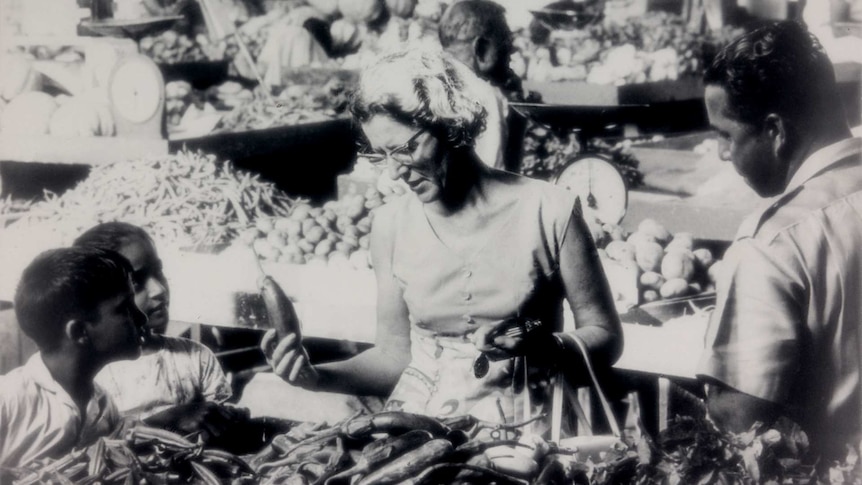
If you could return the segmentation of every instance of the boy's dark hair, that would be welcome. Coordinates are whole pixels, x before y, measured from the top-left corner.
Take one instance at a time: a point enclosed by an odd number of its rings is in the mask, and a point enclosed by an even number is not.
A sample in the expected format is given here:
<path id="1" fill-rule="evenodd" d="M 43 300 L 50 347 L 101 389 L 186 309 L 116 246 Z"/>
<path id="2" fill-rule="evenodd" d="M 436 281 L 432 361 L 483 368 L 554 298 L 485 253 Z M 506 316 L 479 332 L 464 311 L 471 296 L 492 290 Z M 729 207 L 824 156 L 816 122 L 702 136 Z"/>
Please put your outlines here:
<path id="1" fill-rule="evenodd" d="M 73 246 L 80 247 L 91 247 L 118 252 L 126 245 L 134 241 L 144 241 L 154 246 L 153 240 L 145 230 L 138 226 L 123 222 L 116 221 L 99 224 L 89 229 L 77 237 L 73 243 Z"/>
<path id="2" fill-rule="evenodd" d="M 731 115 L 746 123 L 759 123 L 768 113 L 776 113 L 798 123 L 815 122 L 822 116 L 835 116 L 835 108 L 840 106 L 833 66 L 817 38 L 806 30 L 805 26 L 795 21 L 781 21 L 770 23 L 738 37 L 720 51 L 704 74 L 704 83 L 720 86 L 728 93 Z"/>
<path id="3" fill-rule="evenodd" d="M 128 289 L 131 268 L 127 260 L 117 253 L 95 248 L 72 247 L 49 250 L 37 256 L 25 269 L 18 284 L 14 300 L 16 317 L 23 332 L 35 341 L 42 351 L 56 350 L 62 340 L 65 323 L 72 319 L 92 319 L 100 303 Z"/>
<path id="4" fill-rule="evenodd" d="M 507 52 L 511 51 L 513 39 L 512 33 L 506 21 L 504 8 L 491 0 L 459 0 L 450 5 L 446 10 L 440 20 L 438 34 L 441 44 L 444 49 L 455 43 L 471 41 L 479 37 L 484 37 L 502 47 Z"/>

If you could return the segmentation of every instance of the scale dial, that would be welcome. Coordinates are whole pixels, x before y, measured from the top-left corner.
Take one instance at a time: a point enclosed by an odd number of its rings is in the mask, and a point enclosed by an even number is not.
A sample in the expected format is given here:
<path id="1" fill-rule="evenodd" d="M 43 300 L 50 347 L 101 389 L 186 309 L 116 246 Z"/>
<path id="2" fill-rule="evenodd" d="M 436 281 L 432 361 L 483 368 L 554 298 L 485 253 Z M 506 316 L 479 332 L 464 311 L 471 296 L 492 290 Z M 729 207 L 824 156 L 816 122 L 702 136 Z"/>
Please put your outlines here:
<path id="1" fill-rule="evenodd" d="M 627 206 L 627 191 L 623 177 L 617 169 L 605 159 L 596 155 L 585 155 L 576 158 L 569 164 L 561 170 L 556 179 L 555 183 L 572 191 L 579 196 L 584 214 L 588 221 L 591 216 L 603 223 L 612 224 L 619 224 L 625 215 Z"/>
<path id="2" fill-rule="evenodd" d="M 165 98 L 165 86 L 163 77 L 157 65 L 150 58 L 136 54 L 119 58 L 108 81 L 108 94 L 112 112 L 116 124 L 118 137 L 155 138 L 164 138 L 165 130 L 164 108 Z"/>

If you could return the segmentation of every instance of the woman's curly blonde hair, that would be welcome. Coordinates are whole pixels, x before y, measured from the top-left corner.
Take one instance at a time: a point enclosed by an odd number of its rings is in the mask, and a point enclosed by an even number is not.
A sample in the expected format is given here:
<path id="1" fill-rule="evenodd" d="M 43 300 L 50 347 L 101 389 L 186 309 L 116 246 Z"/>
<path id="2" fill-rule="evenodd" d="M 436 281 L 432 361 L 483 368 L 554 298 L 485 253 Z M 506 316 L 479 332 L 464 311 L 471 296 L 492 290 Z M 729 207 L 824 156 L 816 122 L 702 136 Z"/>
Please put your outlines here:
<path id="1" fill-rule="evenodd" d="M 363 123 L 375 115 L 383 114 L 410 125 L 426 129 L 438 136 L 444 136 L 453 147 L 472 147 L 477 136 L 485 127 L 486 109 L 477 101 L 480 97 L 474 94 L 482 82 L 468 67 L 444 52 L 413 48 L 384 55 L 361 72 L 358 85 L 352 96 L 351 111 L 357 122 Z"/>

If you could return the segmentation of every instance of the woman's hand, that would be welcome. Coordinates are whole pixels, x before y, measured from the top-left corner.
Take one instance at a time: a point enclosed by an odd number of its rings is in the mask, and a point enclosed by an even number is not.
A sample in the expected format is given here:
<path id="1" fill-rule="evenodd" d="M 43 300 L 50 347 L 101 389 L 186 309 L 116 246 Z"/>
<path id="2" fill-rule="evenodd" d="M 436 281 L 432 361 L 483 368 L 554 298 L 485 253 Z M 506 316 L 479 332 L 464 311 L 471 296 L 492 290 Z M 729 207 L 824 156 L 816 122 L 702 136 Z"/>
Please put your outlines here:
<path id="1" fill-rule="evenodd" d="M 314 366 L 310 364 L 307 352 L 303 346 L 297 334 L 291 333 L 279 342 L 276 342 L 276 334 L 275 329 L 269 329 L 261 341 L 261 347 L 274 372 L 287 382 L 293 385 L 307 389 L 314 389 L 318 387 L 320 380 L 320 375 Z"/>
<path id="2" fill-rule="evenodd" d="M 482 351 L 492 360 L 500 360 L 534 353 L 534 349 L 541 348 L 550 340 L 548 334 L 535 326 L 538 321 L 522 322 L 515 319 L 509 319 L 480 327 L 472 336 L 471 340 L 478 350 Z"/>

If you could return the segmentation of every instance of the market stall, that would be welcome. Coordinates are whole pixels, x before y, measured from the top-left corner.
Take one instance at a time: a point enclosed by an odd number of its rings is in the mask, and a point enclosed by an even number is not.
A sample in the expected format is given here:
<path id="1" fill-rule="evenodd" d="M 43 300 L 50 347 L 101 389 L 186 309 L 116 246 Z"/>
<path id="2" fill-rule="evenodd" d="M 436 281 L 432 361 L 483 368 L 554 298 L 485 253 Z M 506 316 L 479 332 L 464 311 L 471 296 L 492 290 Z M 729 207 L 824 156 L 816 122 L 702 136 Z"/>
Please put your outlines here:
<path id="1" fill-rule="evenodd" d="M 759 197 L 721 156 L 718 135 L 710 128 L 704 101 L 703 69 L 720 47 L 743 30 L 714 24 L 688 2 L 602 2 L 575 2 L 571 10 L 532 4 L 524 28 L 515 29 L 511 66 L 524 86 L 505 106 L 526 125 L 515 137 L 521 174 L 562 186 L 578 195 L 621 321 L 625 345 L 612 370 L 624 382 L 610 411 L 597 381 L 575 390 L 555 380 L 564 400 L 583 403 L 569 438 L 540 438 L 529 421 L 493 423 L 467 415 L 440 419 L 401 412 L 378 412 L 351 417 L 349 405 L 338 407 L 339 419 L 312 423 L 306 418 L 326 415 L 328 398 L 320 397 L 320 414 L 293 410 L 267 397 L 291 395 L 290 385 L 274 374 L 258 344 L 265 331 L 278 326 L 259 283 L 264 274 L 291 300 L 312 358 L 327 360 L 353 356 L 377 342 L 378 286 L 369 252 L 372 222 L 379 207 L 412 195 L 406 183 L 394 182 L 366 151 L 368 142 L 347 109 L 360 69 L 389 48 L 438 46 L 437 28 L 448 2 L 433 0 L 198 1 L 195 15 L 166 8 L 157 16 L 96 0 L 78 13 L 77 35 L 30 35 L 24 23 L 0 37 L 0 369 L 2 375 L 25 363 L 37 348 L 18 328 L 11 303 L 24 268 L 43 250 L 69 245 L 88 228 L 107 221 L 124 221 L 142 228 L 154 239 L 171 293 L 170 331 L 211 347 L 239 390 L 227 407 L 234 426 L 219 438 L 203 433 L 182 434 L 139 424 L 62 457 L 2 471 L 19 483 L 475 483 L 761 483 L 812 483 L 812 468 L 798 460 L 807 444 L 796 426 L 782 422 L 740 435 L 721 432 L 706 416 L 697 370 L 722 268 L 722 256 Z M 841 63 L 835 68 L 850 123 L 858 125 L 862 91 L 859 63 Z M 834 477 L 859 478 L 852 452 L 845 463 L 834 463 Z M 564 329 L 576 329 L 572 311 L 564 304 Z M 316 394 L 295 401 L 314 407 Z"/>

